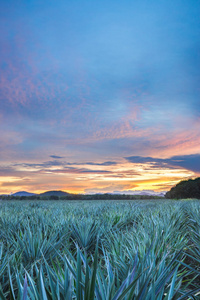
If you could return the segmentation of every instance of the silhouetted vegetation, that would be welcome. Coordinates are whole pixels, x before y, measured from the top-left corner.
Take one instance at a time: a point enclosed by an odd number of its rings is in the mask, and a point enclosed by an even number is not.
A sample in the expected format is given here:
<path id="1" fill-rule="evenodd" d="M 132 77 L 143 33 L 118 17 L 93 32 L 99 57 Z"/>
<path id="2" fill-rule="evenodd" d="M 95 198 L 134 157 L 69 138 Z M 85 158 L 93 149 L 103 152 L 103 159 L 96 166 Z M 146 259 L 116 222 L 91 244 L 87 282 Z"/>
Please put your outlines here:
<path id="1" fill-rule="evenodd" d="M 191 198 L 195 198 L 200 199 L 200 178 L 197 178 L 193 180 L 191 179 L 186 181 L 182 181 L 179 183 L 168 192 L 166 193 L 165 197 L 171 199 Z"/>
<path id="2" fill-rule="evenodd" d="M 55 195 L 57 194 L 44 193 L 46 194 L 41 194 L 37 195 L 37 194 L 29 196 L 24 196 L 4 195 L 0 195 L 0 199 L 3 200 L 144 200 L 155 199 L 159 199 L 163 198 L 161 196 L 147 195 L 138 195 L 118 194 L 111 194 L 107 193 L 103 194 L 71 194 L 65 193 L 67 194 L 63 196 Z"/>

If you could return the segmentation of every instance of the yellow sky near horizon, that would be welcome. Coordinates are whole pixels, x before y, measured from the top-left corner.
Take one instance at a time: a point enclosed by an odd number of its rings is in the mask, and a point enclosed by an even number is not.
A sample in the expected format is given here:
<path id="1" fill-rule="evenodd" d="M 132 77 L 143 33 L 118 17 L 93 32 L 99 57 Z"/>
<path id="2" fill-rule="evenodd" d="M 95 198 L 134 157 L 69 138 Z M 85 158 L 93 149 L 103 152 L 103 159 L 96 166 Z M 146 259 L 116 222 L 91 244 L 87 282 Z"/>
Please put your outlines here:
<path id="1" fill-rule="evenodd" d="M 143 190 L 166 191 L 176 184 L 181 180 L 196 177 L 195 173 L 182 168 L 168 168 L 170 167 L 160 168 L 150 163 L 143 164 L 139 163 L 120 162 L 111 166 L 93 165 L 70 165 L 70 167 L 56 166 L 49 166 L 44 168 L 43 166 L 24 166 L 26 165 L 15 166 L 15 171 L 17 176 L 0 176 L 0 193 L 8 194 L 24 190 L 29 192 L 40 193 L 49 190 L 61 190 L 72 193 L 86 193 L 101 192 L 103 193 L 117 191 L 122 192 Z M 19 173 L 21 177 L 19 179 Z"/>

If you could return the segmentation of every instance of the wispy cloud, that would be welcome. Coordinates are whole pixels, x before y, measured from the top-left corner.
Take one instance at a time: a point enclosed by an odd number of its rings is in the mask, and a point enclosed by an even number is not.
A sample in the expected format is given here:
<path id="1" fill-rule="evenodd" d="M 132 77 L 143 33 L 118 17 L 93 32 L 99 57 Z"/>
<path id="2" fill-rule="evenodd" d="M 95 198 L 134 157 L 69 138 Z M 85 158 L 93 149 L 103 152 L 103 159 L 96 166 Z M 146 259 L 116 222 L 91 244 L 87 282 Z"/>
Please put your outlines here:
<path id="1" fill-rule="evenodd" d="M 65 157 L 61 156 L 55 155 L 50 155 L 51 158 L 56 159 L 63 159 Z"/>
<path id="2" fill-rule="evenodd" d="M 182 168 L 198 173 L 200 173 L 200 154 L 194 154 L 190 155 L 186 155 L 174 156 L 165 159 L 150 157 L 134 156 L 126 157 L 127 160 L 132 163 L 137 164 L 152 164 L 153 167 L 160 168 L 166 167 L 171 168 Z"/>
<path id="3" fill-rule="evenodd" d="M 98 162 L 79 162 L 81 163 L 76 162 L 76 163 L 74 162 L 70 163 L 66 163 L 66 165 L 84 165 L 99 166 L 110 166 L 117 165 L 117 162 L 113 161 L 107 161 L 105 162 L 100 163 Z"/>
<path id="4" fill-rule="evenodd" d="M 24 167 L 41 168 L 46 168 L 58 166 L 62 166 L 68 168 L 70 168 L 67 166 L 73 166 L 71 165 L 78 166 L 84 165 L 93 166 L 112 166 L 117 165 L 117 162 L 111 161 L 107 161 L 99 163 L 100 162 L 70 162 L 60 161 L 60 159 L 63 159 L 63 157 L 59 156 L 52 155 L 51 157 L 55 160 L 38 163 L 22 163 L 14 164 L 13 166 L 17 167 L 18 166 Z M 59 160 L 57 160 L 58 158 Z"/>
<path id="5" fill-rule="evenodd" d="M 103 174 L 112 173 L 111 171 L 105 170 L 92 170 L 84 168 L 80 168 L 66 167 L 65 168 L 55 169 L 42 169 L 38 172 L 43 173 L 47 173 L 62 174 L 74 174 L 82 174 L 86 173 L 97 174 Z"/>

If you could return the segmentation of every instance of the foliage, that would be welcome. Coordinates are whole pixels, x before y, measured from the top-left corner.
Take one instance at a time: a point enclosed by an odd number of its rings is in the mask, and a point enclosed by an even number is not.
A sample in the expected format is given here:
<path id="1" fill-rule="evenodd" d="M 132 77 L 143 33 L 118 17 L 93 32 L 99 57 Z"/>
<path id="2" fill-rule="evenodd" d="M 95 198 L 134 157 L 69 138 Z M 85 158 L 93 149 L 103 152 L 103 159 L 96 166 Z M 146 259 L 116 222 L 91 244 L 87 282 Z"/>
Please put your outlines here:
<path id="1" fill-rule="evenodd" d="M 200 206 L 199 201 L 182 201 L 153 200 L 149 201 L 84 201 L 35 201 L 31 202 L 23 201 L 0 201 L 0 299 L 36 299 L 55 300 L 59 299 L 100 300 L 125 300 L 132 299 L 139 300 L 199 299 L 200 287 L 198 279 L 200 272 L 200 224 L 199 220 Z"/>
<path id="2" fill-rule="evenodd" d="M 169 199 L 173 199 L 178 198 L 176 199 L 191 198 L 195 198 L 200 199 L 200 178 L 197 178 L 193 180 L 191 179 L 186 181 L 182 181 L 179 183 L 168 192 L 166 193 L 165 197 Z"/>
<path id="3" fill-rule="evenodd" d="M 65 192 L 59 191 L 50 191 L 41 194 L 37 194 L 29 196 L 6 195 L 0 195 L 0 200 L 69 200 L 93 200 L 91 201 L 98 200 L 136 200 L 141 199 L 139 200 L 159 199 L 164 198 L 164 197 L 153 195 L 140 195 L 120 194 L 111 194 L 107 193 L 103 194 L 69 194 Z"/>

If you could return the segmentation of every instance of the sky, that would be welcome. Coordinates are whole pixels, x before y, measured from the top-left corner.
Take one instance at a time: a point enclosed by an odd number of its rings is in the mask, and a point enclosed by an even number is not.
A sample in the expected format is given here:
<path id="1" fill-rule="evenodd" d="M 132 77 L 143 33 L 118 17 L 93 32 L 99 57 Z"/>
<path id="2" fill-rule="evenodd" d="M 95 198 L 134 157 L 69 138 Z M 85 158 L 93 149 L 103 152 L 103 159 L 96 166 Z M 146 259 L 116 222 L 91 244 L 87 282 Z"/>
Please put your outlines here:
<path id="1" fill-rule="evenodd" d="M 167 191 L 181 180 L 200 176 L 200 17 L 200 0 L 194 0 L 147 0 L 94 0 L 54 1 L 20 0 L 0 0 L 0 188 L 0 193 L 11 193 L 23 190 L 31 192 L 42 192 L 48 190 L 62 190 L 75 193 L 114 192 L 129 192 L 140 190 Z"/>

